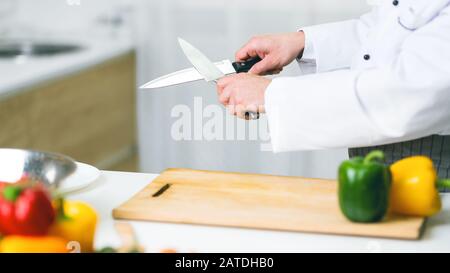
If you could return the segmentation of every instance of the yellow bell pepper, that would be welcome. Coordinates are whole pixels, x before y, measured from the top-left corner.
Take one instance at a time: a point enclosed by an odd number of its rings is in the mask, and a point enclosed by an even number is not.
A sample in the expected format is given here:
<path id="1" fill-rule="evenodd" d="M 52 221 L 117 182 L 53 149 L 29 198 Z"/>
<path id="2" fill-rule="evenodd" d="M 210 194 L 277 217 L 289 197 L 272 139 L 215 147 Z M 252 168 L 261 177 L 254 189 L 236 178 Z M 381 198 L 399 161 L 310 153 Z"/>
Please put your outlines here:
<path id="1" fill-rule="evenodd" d="M 62 238 L 53 236 L 27 236 L 11 235 L 3 238 L 0 242 L 0 252 L 5 253 L 66 253 L 69 251 L 67 247 L 68 241 Z"/>
<path id="2" fill-rule="evenodd" d="M 390 210 L 395 213 L 414 216 L 421 216 L 426 217 L 431 216 L 437 213 L 441 210 L 441 199 L 438 191 L 437 186 L 444 187 L 448 187 L 449 180 L 438 180 L 436 171 L 430 158 L 423 156 L 413 156 L 398 161 L 390 166 L 392 177 L 392 182 L 390 200 Z"/>
<path id="3" fill-rule="evenodd" d="M 72 242 L 79 243 L 79 252 L 93 252 L 95 246 L 93 246 L 97 220 L 97 215 L 94 209 L 84 202 L 76 201 L 59 200 L 57 203 L 58 217 L 55 223 L 51 226 L 49 234 L 62 237 Z"/>

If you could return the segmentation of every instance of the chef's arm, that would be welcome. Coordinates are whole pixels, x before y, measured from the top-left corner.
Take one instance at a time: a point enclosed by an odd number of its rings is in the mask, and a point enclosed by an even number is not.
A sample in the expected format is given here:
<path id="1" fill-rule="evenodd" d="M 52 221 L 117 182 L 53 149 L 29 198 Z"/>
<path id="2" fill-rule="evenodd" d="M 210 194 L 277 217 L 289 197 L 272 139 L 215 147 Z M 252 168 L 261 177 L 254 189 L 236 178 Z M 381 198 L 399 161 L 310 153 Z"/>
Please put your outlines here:
<path id="1" fill-rule="evenodd" d="M 302 55 L 298 60 L 300 67 L 304 74 L 332 71 L 338 69 L 349 68 L 351 64 L 351 60 L 355 53 L 360 47 L 361 43 L 366 36 L 369 29 L 378 19 L 379 8 L 375 8 L 370 12 L 365 14 L 358 19 L 349 20 L 340 22 L 317 25 L 300 29 L 305 35 L 305 47 Z"/>
<path id="2" fill-rule="evenodd" d="M 274 79 L 265 91 L 265 108 L 267 113 L 274 152 L 284 151 L 322 149 L 378 145 L 414 139 L 444 131 L 450 119 L 450 50 L 450 7 L 425 26 L 409 35 L 401 47 L 397 58 L 389 65 L 375 69 L 359 71 L 353 71 L 348 69 L 318 74 L 314 74 L 298 77 Z"/>

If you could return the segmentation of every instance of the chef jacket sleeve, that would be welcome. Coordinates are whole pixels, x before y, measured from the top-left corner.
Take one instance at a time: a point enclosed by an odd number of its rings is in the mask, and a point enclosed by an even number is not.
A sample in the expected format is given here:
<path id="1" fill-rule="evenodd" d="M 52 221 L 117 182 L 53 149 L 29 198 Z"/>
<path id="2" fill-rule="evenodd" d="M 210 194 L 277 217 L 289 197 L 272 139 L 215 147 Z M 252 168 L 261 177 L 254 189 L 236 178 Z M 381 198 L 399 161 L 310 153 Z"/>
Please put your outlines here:
<path id="1" fill-rule="evenodd" d="M 297 77 L 275 78 L 266 90 L 265 103 L 273 149 L 276 152 L 298 150 L 305 150 L 369 146 L 405 141 L 418 138 L 448 130 L 450 117 L 450 26 L 450 8 L 448 8 L 426 25 L 410 34 L 403 43 L 396 58 L 386 66 L 358 71 L 346 69 Z M 313 48 L 316 53 L 322 51 L 321 46 Z M 338 62 L 342 65 L 347 62 L 342 59 Z M 334 44 L 326 42 L 324 46 Z"/>
<path id="2" fill-rule="evenodd" d="M 357 19 L 334 23 L 323 24 L 314 26 L 306 27 L 299 30 L 305 32 L 305 47 L 301 58 L 297 59 L 300 66 L 301 71 L 305 74 L 330 71 L 350 67 L 352 57 L 361 45 L 362 40 L 365 38 L 370 27 L 378 20 L 379 8 L 374 8 L 373 10 Z"/>

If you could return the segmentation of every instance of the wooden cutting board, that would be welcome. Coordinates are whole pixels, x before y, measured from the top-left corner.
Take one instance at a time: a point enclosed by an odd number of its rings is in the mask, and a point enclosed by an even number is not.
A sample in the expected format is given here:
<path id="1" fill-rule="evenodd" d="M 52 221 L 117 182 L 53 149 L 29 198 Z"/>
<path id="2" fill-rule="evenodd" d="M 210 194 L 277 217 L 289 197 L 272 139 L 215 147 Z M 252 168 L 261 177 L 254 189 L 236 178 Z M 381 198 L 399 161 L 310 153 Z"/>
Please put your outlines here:
<path id="1" fill-rule="evenodd" d="M 372 224 L 357 224 L 346 220 L 339 210 L 337 195 L 337 181 L 307 178 L 203 171 L 186 169 L 167 169 L 144 189 L 112 212 L 115 219 L 141 220 L 250 228 L 290 231 L 380 237 L 404 239 L 419 239 L 425 222 L 425 218 L 389 215 L 383 222 Z"/>

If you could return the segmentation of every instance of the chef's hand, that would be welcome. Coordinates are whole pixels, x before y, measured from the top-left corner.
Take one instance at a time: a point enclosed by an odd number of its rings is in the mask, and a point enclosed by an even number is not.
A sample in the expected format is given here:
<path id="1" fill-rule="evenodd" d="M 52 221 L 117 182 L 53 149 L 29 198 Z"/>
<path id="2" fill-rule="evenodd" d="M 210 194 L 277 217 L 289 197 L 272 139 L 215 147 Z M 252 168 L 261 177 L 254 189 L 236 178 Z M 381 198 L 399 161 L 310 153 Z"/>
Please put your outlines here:
<path id="1" fill-rule="evenodd" d="M 234 115 L 236 115 L 241 118 L 245 118 L 245 112 L 249 111 L 263 113 L 265 112 L 264 105 L 264 97 L 266 89 L 271 82 L 271 80 L 260 76 L 246 73 L 241 73 L 225 77 L 219 80 L 217 84 L 217 90 L 220 102 L 227 107 L 229 112 Z"/>
<path id="2" fill-rule="evenodd" d="M 253 66 L 249 73 L 260 75 L 277 74 L 282 71 L 283 67 L 291 63 L 294 59 L 298 57 L 304 49 L 305 41 L 305 34 L 301 31 L 299 32 L 282 34 L 258 36 L 254 37 L 237 52 L 235 57 L 237 61 L 244 61 L 251 57 L 258 56 L 263 60 Z"/>

